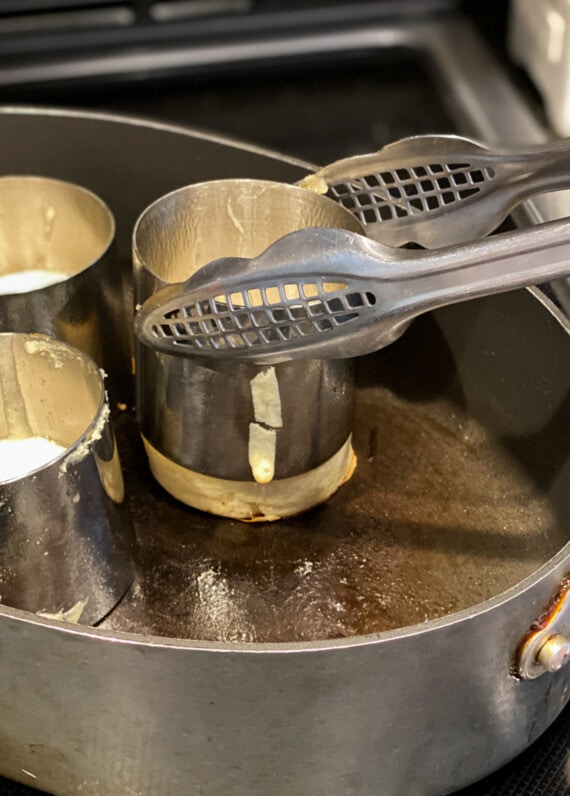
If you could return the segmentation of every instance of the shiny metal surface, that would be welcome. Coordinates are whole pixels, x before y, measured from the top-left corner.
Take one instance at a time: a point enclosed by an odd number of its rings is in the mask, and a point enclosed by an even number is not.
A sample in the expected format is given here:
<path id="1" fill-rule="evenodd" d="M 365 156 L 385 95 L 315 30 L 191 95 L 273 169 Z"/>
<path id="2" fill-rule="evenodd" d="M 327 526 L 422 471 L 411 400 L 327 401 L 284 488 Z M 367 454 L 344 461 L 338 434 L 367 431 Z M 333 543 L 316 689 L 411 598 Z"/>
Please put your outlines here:
<path id="1" fill-rule="evenodd" d="M 133 238 L 135 298 L 139 307 L 160 288 L 186 279 L 208 261 L 225 255 L 252 256 L 289 231 L 309 226 L 337 226 L 362 232 L 361 224 L 348 211 L 328 199 L 293 186 L 260 180 L 225 180 L 189 186 L 164 197 L 145 210 L 135 227 Z M 205 364 L 162 353 L 148 339 L 137 348 L 137 412 L 142 434 L 161 453 L 184 467 L 211 476 L 238 481 L 254 481 L 248 453 L 250 426 L 255 420 L 251 381 L 263 370 L 255 366 L 223 367 L 212 361 Z M 343 446 L 350 434 L 353 412 L 353 376 L 351 362 L 308 361 L 280 366 L 275 371 L 281 405 L 282 425 L 277 431 L 275 480 L 285 479 L 312 470 L 327 461 Z"/>
<path id="2" fill-rule="evenodd" d="M 124 505 L 124 485 L 101 375 L 94 362 L 76 350 L 45 335 L 0 334 L 0 439 L 48 438 L 65 449 L 50 463 L 27 472 L 14 470 L 14 476 L 0 482 L 0 600 L 2 604 L 35 613 L 40 612 L 55 615 L 76 614 L 75 621 L 91 625 L 100 621 L 123 597 L 133 578 L 132 526 Z"/>
<path id="3" fill-rule="evenodd" d="M 558 671 L 570 661 L 570 642 L 566 637 L 557 634 L 548 638 L 539 651 L 537 656 L 537 660 L 546 672 L 554 673 Z"/>
<path id="4" fill-rule="evenodd" d="M 106 369 L 114 382 L 121 383 L 126 363 L 125 344 L 118 336 L 117 315 L 117 297 L 121 295 L 121 276 L 114 247 L 115 221 L 111 212 L 102 199 L 84 187 L 61 180 L 37 176 L 1 176 L 0 181 L 0 277 L 32 273 L 38 287 L 29 282 L 26 292 L 0 292 L 0 332 L 41 332 L 57 338 L 85 352 Z M 64 274 L 66 278 L 46 286 L 41 283 L 42 272 Z"/>
<path id="5" fill-rule="evenodd" d="M 347 158 L 322 168 L 301 182 L 302 186 L 330 196 L 352 212 L 365 227 L 368 237 L 391 246 L 399 246 L 413 242 L 428 248 L 438 248 L 479 238 L 494 230 L 516 206 L 529 196 L 567 188 L 570 183 L 570 143 L 564 139 L 521 149 L 503 149 L 494 151 L 466 138 L 452 135 L 419 135 L 393 142 L 375 153 Z"/>
<path id="6" fill-rule="evenodd" d="M 556 672 L 570 661 L 570 642 L 568 638 L 570 634 L 570 578 L 565 578 L 557 591 L 533 622 L 518 648 L 515 662 L 516 672 L 522 679 L 533 679 L 541 676 L 548 672 Z"/>
<path id="7" fill-rule="evenodd" d="M 332 794 L 444 794 L 473 781 L 506 762 L 536 739 L 568 701 L 567 670 L 527 683 L 516 683 L 506 674 L 515 648 L 539 606 L 545 605 L 568 570 L 570 552 L 565 548 L 552 558 L 547 551 L 531 575 L 501 596 L 441 620 L 362 639 L 286 645 L 212 644 L 122 632 L 72 628 L 1 607 L 0 674 L 11 687 L 4 693 L 0 722 L 0 759 L 3 774 L 58 794 L 183 793 L 197 791 L 273 794 L 325 791 Z M 0 111 L 0 163 L 6 172 L 39 173 L 78 181 L 108 198 L 120 222 L 117 236 L 123 269 L 130 269 L 130 231 L 137 216 L 151 200 L 185 183 L 230 176 L 294 181 L 306 174 L 307 166 L 158 125 L 61 112 L 15 109 Z M 568 363 L 567 347 L 543 348 L 561 335 L 564 323 L 534 298 L 511 294 L 497 305 L 488 298 L 477 304 L 479 324 L 463 323 L 461 308 L 441 312 L 458 320 L 446 329 L 476 398 L 474 410 L 496 398 L 493 430 L 532 470 L 551 457 L 559 463 L 538 478 L 542 488 L 556 497 L 561 518 L 567 517 L 567 418 L 563 415 L 568 381 L 552 396 L 550 375 Z M 436 21 L 407 28 L 369 25 L 340 33 L 274 38 L 256 50 L 260 58 L 405 45 L 425 51 L 444 85 L 443 95 L 455 118 L 463 119 L 465 132 L 491 143 L 528 143 L 548 137 L 468 25 Z M 248 44 L 171 50 L 168 64 L 243 60 L 253 49 Z M 533 389 L 521 390 L 504 378 L 506 364 L 521 361 L 529 374 L 540 364 Z M 515 348 L 496 363 L 499 340 Z M 543 199 L 565 216 L 555 193 Z M 133 53 L 143 70 L 148 67 L 148 53 Z M 432 368 L 427 356 L 426 367 L 448 379 L 446 368 Z M 482 367 L 469 372 L 478 349 Z M 493 392 L 481 374 L 493 377 Z M 544 207 L 542 199 L 532 201 L 533 208 Z M 236 733 L 236 717 L 244 717 Z"/>
<path id="8" fill-rule="evenodd" d="M 5 607 L 0 609 L 0 678 L 12 686 L 4 695 L 0 719 L 0 773 L 56 794 L 138 794 L 203 793 L 268 794 L 308 793 L 441 796 L 465 785 L 507 762 L 531 743 L 552 722 L 568 700 L 567 669 L 533 681 L 518 683 L 510 674 L 515 649 L 540 606 L 545 605 L 570 567 L 570 551 L 562 543 L 568 536 L 568 326 L 552 307 L 525 291 L 438 311 L 438 327 L 448 346 L 443 360 L 424 358 L 424 368 L 496 437 L 552 504 L 560 524 L 559 553 L 547 545 L 536 550 L 540 561 L 521 582 L 501 578 L 494 597 L 457 613 L 406 628 L 347 639 L 270 644 L 218 643 L 111 630 L 75 628 Z M 95 189 L 106 183 L 125 253 L 132 224 L 153 194 L 157 198 L 178 185 L 217 177 L 223 172 L 292 182 L 303 174 L 299 164 L 163 127 L 83 115 L 0 112 L 0 161 L 26 165 L 32 159 L 39 170 L 58 169 Z M 478 535 L 471 551 L 477 558 L 487 547 Z M 413 400 L 420 406 L 429 398 L 421 384 Z M 494 555 L 504 561 L 500 538 Z M 176 614 L 176 604 L 161 613 Z M 142 181 L 139 163 L 147 165 Z M 526 544 L 515 547 L 523 555 Z"/>
<path id="9" fill-rule="evenodd" d="M 18 672 L 11 698 L 2 713 L 2 773 L 29 784 L 33 773 L 33 784 L 54 793 L 126 794 L 191 793 L 281 794 L 325 791 L 334 794 L 399 794 L 406 792 L 440 796 L 499 766 L 527 746 L 553 721 L 567 700 L 567 678 L 562 674 L 518 684 L 507 673 L 516 636 L 561 569 L 560 559 L 536 579 L 473 614 L 456 615 L 454 623 L 442 622 L 374 638 L 267 647 L 146 639 L 94 630 L 84 634 L 45 622 L 40 626 L 21 614 L 6 615 L 3 630 L 2 673 Z M 486 649 L 484 666 L 476 666 Z"/>
<path id="10" fill-rule="evenodd" d="M 165 352 L 264 364 L 318 357 L 340 358 L 361 356 L 389 345 L 403 333 L 413 318 L 425 312 L 463 301 L 544 282 L 570 273 L 570 222 L 566 220 L 498 235 L 483 240 L 429 252 L 390 248 L 346 230 L 315 228 L 288 234 L 255 258 L 223 258 L 207 264 L 181 286 L 157 292 L 142 308 L 138 320 L 139 339 Z"/>

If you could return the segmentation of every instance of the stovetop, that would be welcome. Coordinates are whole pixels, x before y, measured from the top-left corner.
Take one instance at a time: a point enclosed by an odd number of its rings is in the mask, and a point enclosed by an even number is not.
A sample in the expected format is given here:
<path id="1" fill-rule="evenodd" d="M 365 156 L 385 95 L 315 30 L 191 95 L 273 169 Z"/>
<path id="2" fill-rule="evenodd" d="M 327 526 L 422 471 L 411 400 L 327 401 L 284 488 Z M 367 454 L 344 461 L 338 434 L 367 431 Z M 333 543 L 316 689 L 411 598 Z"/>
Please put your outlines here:
<path id="1" fill-rule="evenodd" d="M 473 102 L 466 93 L 467 81 L 451 91 L 441 88 L 429 59 L 418 49 L 409 47 L 408 35 L 393 38 L 389 46 L 375 46 L 370 37 L 359 47 L 355 36 L 334 53 L 334 42 L 328 47 L 303 47 L 290 57 L 234 64 L 230 71 L 214 64 L 211 68 L 160 76 L 136 75 L 136 79 L 88 82 L 78 87 L 72 83 L 10 87 L 0 85 L 0 104 L 23 103 L 116 112 L 221 133 L 320 165 L 348 155 L 375 150 L 396 139 L 423 132 L 459 132 L 498 138 L 516 127 L 520 114 L 527 119 L 524 106 L 515 102 L 512 118 L 493 127 L 493 111 L 504 103 L 502 78 L 492 86 L 482 109 L 476 110 L 470 120 L 461 102 Z M 570 793 L 570 708 L 566 709 L 541 739 L 504 769 L 462 792 L 460 796 L 559 796 Z M 30 796 L 38 791 L 0 778 L 0 793 L 4 796 Z M 465 72 L 458 76 L 461 82 L 476 75 L 477 65 L 466 66 L 474 39 L 465 41 Z M 489 64 L 486 60 L 479 79 L 487 78 Z M 539 135 L 531 122 L 530 137 Z M 444 39 L 448 44 L 452 31 Z"/>

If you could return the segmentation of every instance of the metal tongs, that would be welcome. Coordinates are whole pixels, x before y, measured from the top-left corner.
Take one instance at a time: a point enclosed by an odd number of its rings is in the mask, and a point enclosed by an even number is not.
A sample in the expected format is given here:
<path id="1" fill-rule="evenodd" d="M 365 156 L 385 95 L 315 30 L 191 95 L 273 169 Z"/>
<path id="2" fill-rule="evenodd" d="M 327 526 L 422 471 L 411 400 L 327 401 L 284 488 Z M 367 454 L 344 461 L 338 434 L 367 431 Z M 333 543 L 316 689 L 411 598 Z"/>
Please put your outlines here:
<path id="1" fill-rule="evenodd" d="M 423 135 L 403 139 L 388 145 L 376 153 L 340 160 L 306 177 L 298 185 L 329 196 L 351 211 L 364 226 L 367 236 L 391 246 L 399 246 L 412 242 L 427 248 L 436 248 L 482 237 L 495 229 L 520 202 L 532 195 L 570 187 L 570 139 L 561 139 L 519 150 L 491 150 L 472 140 L 454 135 Z"/>
<path id="2" fill-rule="evenodd" d="M 413 318 L 435 308 L 494 293 L 513 290 L 570 274 L 570 219 L 565 219 L 435 251 L 420 251 L 388 247 L 357 234 L 339 229 L 313 228 L 287 234 L 254 259 L 224 258 L 206 265 L 185 283 L 164 288 L 146 301 L 136 318 L 136 331 L 143 342 L 166 353 L 268 364 L 299 358 L 339 358 L 359 356 L 381 348 L 398 339 Z"/>

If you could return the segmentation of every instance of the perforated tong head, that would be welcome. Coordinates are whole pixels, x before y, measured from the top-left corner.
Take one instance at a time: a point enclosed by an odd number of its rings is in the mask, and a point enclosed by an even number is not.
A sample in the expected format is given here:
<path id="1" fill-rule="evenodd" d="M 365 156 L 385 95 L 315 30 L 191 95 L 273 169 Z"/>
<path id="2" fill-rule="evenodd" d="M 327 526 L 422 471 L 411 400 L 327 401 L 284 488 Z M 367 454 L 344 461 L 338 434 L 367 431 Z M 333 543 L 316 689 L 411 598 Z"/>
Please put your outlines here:
<path id="1" fill-rule="evenodd" d="M 535 194 L 570 187 L 570 143 L 565 139 L 519 150 L 491 150 L 470 139 L 453 135 L 422 135 L 403 139 L 388 145 L 376 153 L 343 159 L 325 167 L 301 180 L 300 185 L 334 199 L 354 214 L 363 225 L 368 237 L 392 246 L 416 243 L 426 248 L 437 248 L 483 237 L 498 227 L 513 209 L 525 199 Z"/>
<path id="2" fill-rule="evenodd" d="M 318 228 L 308 229 L 287 234 L 254 259 L 226 258 L 209 263 L 185 283 L 164 288 L 146 302 L 135 318 L 136 331 L 142 342 L 164 353 L 268 364 L 299 358 L 341 358 L 358 356 L 382 348 L 397 339 L 415 316 L 445 305 L 551 280 L 570 274 L 570 220 L 562 220 L 436 251 L 393 249 L 346 230 Z"/>

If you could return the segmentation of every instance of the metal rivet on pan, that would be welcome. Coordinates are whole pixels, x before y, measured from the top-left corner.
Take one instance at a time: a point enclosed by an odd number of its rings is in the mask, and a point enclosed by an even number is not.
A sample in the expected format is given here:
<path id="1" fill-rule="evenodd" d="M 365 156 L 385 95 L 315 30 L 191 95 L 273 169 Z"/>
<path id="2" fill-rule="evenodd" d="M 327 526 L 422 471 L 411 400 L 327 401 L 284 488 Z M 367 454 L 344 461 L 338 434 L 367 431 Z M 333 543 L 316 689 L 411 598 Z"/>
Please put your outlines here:
<path id="1" fill-rule="evenodd" d="M 537 663 L 548 672 L 556 672 L 566 665 L 570 660 L 570 642 L 565 636 L 558 634 L 554 634 L 548 638 L 540 648 L 536 656 Z"/>
<path id="2" fill-rule="evenodd" d="M 531 625 L 518 647 L 515 656 L 513 674 L 523 680 L 532 679 L 551 673 L 555 673 L 564 667 L 570 660 L 570 572 L 561 581 L 557 590 L 552 596 L 542 612 Z"/>

